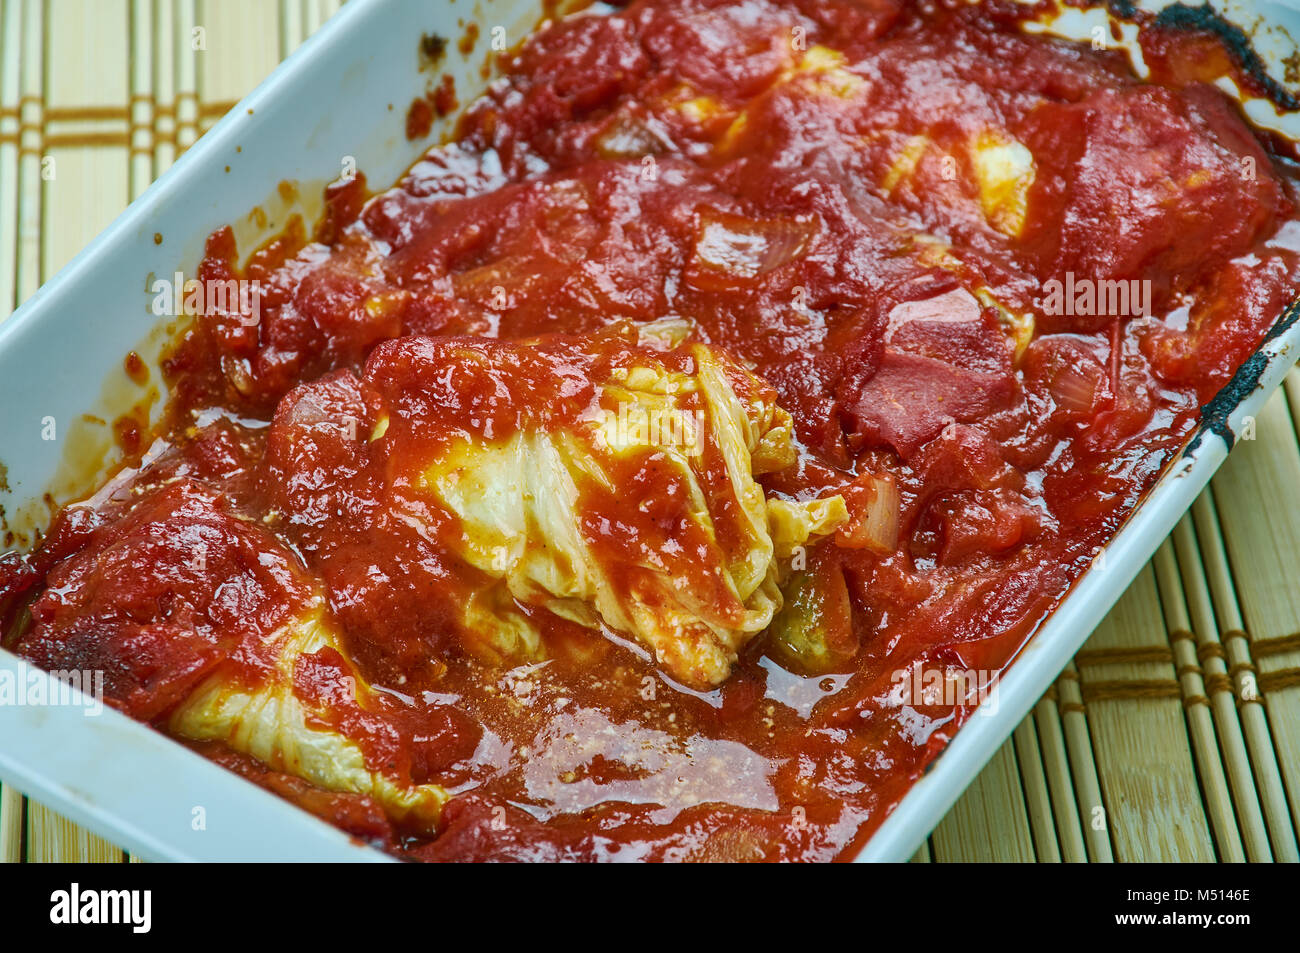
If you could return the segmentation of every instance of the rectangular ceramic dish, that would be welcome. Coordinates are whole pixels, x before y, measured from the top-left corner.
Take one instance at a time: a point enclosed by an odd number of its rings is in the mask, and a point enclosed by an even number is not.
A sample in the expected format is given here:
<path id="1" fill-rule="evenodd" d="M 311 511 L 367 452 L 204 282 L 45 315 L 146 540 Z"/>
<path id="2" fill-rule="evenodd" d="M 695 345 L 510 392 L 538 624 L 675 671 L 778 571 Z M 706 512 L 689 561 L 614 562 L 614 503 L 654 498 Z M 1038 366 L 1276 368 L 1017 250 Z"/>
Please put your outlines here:
<path id="1" fill-rule="evenodd" d="M 208 233 L 259 206 L 274 225 L 285 220 L 277 183 L 291 180 L 308 199 L 353 162 L 377 188 L 395 180 L 446 127 L 415 143 L 404 137 L 405 106 L 447 71 L 455 77 L 459 100 L 467 103 L 486 83 L 480 71 L 487 43 L 465 58 L 450 43 L 436 78 L 421 70 L 418 39 L 426 33 L 458 38 L 467 6 L 419 0 L 354 0 L 207 134 L 99 237 L 0 327 L 0 460 L 7 468 L 7 485 L 0 480 L 0 503 L 14 528 L 39 527 L 49 514 L 42 496 L 49 491 L 61 503 L 86 484 L 85 456 L 112 445 L 105 427 L 85 422 L 86 413 L 110 421 L 130 391 L 121 360 L 132 349 L 153 360 L 166 337 L 148 306 L 151 277 L 193 272 Z M 148 860 L 382 860 L 386 857 L 122 714 L 75 705 L 0 705 L 0 779 Z M 857 859 L 907 860 L 1108 612 L 1220 465 L 1244 418 L 1257 414 L 1300 352 L 1300 327 L 1294 307 L 1247 364 L 1189 444 L 1089 571 L 1031 640 L 987 701 L 879 828 Z M 1223 12 L 1246 29 L 1265 64 L 1277 65 L 1294 50 L 1300 14 L 1276 4 L 1227 3 Z M 485 37 L 499 26 L 512 46 L 538 21 L 541 5 L 525 0 L 476 3 L 472 15 Z M 57 688 L 51 677 L 0 650 L 0 678 Z M 1300 127 L 1260 101 L 1245 104 L 1252 119 L 1296 134 Z M 1060 30 L 1085 39 L 1106 14 L 1072 11 Z M 240 239 L 258 238 L 244 220 Z M 45 439 L 52 419 L 58 439 Z"/>

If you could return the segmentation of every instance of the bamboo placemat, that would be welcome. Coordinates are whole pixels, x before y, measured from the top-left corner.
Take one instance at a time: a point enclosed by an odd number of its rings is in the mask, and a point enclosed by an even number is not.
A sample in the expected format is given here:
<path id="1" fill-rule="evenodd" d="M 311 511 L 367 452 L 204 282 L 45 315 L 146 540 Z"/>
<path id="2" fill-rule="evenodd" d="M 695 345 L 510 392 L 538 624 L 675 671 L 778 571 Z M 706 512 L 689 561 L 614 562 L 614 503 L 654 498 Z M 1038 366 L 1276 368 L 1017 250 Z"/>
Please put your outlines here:
<path id="1" fill-rule="evenodd" d="M 1255 440 L 1244 442 L 1089 642 L 918 852 L 917 861 L 1300 860 L 1295 831 L 1300 824 L 1300 461 L 1300 375 L 1295 372 L 1258 419 Z M 276 64 L 338 8 L 339 0 L 0 0 L 0 296 L 0 319 L 35 291 Z M 126 861 L 124 852 L 8 787 L 0 787 L 0 859 Z"/>

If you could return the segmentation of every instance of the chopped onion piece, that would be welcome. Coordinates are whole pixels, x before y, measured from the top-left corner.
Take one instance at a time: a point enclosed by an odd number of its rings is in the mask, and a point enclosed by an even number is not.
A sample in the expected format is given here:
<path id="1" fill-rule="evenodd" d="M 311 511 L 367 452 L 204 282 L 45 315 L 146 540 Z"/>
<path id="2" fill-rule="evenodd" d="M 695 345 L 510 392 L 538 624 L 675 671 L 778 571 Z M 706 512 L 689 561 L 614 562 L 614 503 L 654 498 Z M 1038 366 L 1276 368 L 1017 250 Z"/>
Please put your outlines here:
<path id="1" fill-rule="evenodd" d="M 1050 385 L 1050 392 L 1058 408 L 1068 414 L 1087 416 L 1093 412 L 1102 383 L 1103 369 L 1097 364 L 1087 358 L 1059 365 Z"/>
<path id="2" fill-rule="evenodd" d="M 804 254 L 817 229 L 816 222 L 796 218 L 757 220 L 709 209 L 700 212 L 695 252 L 696 266 L 723 273 L 733 278 L 753 280 L 785 265 Z"/>
<path id="3" fill-rule="evenodd" d="M 840 545 L 847 548 L 868 549 L 881 554 L 893 553 L 897 548 L 899 535 L 901 501 L 899 489 L 892 475 L 876 476 L 865 473 L 856 482 L 859 492 L 845 494 L 854 510 L 850 524 L 839 532 L 838 539 Z"/>

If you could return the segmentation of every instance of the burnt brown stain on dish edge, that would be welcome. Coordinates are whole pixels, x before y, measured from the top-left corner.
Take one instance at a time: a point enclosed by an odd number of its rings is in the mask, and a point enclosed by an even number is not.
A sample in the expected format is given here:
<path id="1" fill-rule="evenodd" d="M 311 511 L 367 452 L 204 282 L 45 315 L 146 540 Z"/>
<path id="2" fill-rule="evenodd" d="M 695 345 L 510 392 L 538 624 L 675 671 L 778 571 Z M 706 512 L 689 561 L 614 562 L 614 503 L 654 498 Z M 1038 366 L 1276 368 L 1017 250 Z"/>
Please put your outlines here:
<path id="1" fill-rule="evenodd" d="M 1268 72 L 1263 60 L 1254 48 L 1250 38 L 1241 27 L 1223 18 L 1207 4 L 1195 7 L 1179 3 L 1165 7 L 1150 20 L 1153 27 L 1179 29 L 1210 34 L 1218 40 L 1236 65 L 1264 96 L 1281 109 L 1291 111 L 1300 109 L 1300 98 L 1289 91 Z M 1125 0 L 1122 5 L 1133 10 L 1133 5 Z M 1131 19 L 1135 14 L 1129 13 L 1124 19 Z"/>
<path id="2" fill-rule="evenodd" d="M 408 107 L 405 117 L 404 133 L 407 141 L 415 141 L 427 137 L 431 132 L 435 120 L 444 118 L 460 106 L 455 91 L 455 78 L 450 74 L 443 74 L 436 86 L 428 81 L 424 92 L 414 98 Z M 444 62 L 451 40 L 433 31 L 421 35 L 417 48 L 420 73 L 433 72 Z M 461 52 L 467 55 L 469 51 L 464 48 L 468 37 L 471 49 L 478 36 L 477 24 L 470 24 L 474 27 L 472 37 L 468 35 L 457 45 Z"/>
<path id="3" fill-rule="evenodd" d="M 1146 28 L 1168 29 L 1207 34 L 1217 40 L 1257 93 L 1261 94 L 1281 110 L 1300 111 L 1300 100 L 1269 74 L 1263 60 L 1254 48 L 1251 39 L 1241 27 L 1225 19 L 1207 4 L 1192 6 L 1180 3 L 1166 7 L 1154 15 L 1140 9 L 1130 0 L 1107 0 L 1104 7 L 1112 17 Z M 1290 305 L 1270 328 L 1256 350 L 1239 366 L 1230 380 L 1212 399 L 1201 407 L 1201 420 L 1178 459 L 1187 459 L 1199 449 L 1206 434 L 1213 434 L 1223 440 L 1228 450 L 1233 448 L 1238 438 L 1229 422 L 1231 416 L 1245 400 L 1261 386 L 1262 377 L 1272 359 L 1264 347 L 1291 328 L 1300 318 L 1300 299 Z"/>
<path id="4" fill-rule="evenodd" d="M 1182 460 L 1196 453 L 1207 433 L 1212 433 L 1223 440 L 1228 450 L 1233 449 L 1238 437 L 1229 424 L 1230 417 L 1247 398 L 1260 388 L 1263 375 L 1273 358 L 1265 349 L 1267 344 L 1283 334 L 1300 320 L 1300 299 L 1292 303 L 1266 333 L 1258 348 L 1239 366 L 1231 379 L 1214 397 L 1201 408 L 1201 421 L 1181 454 Z"/>
<path id="5" fill-rule="evenodd" d="M 431 33 L 422 34 L 419 44 L 420 70 L 435 68 L 443 59 L 448 43 L 447 39 L 436 33 Z"/>
<path id="6" fill-rule="evenodd" d="M 1138 27 L 1139 33 L 1194 34 L 1214 42 L 1226 57 L 1233 69 L 1225 75 L 1235 80 L 1243 95 L 1266 100 L 1280 111 L 1300 111 L 1300 98 L 1269 73 L 1263 59 L 1254 48 L 1250 33 L 1217 12 L 1207 4 L 1195 6 L 1176 2 L 1156 13 L 1141 9 L 1129 0 L 1044 0 L 1049 10 L 1063 6 L 1085 10 L 1104 9 L 1110 17 L 1113 36 L 1119 21 Z M 1275 154 L 1300 161 L 1300 143 L 1274 131 L 1250 122 L 1256 136 L 1267 144 Z M 1300 81 L 1300 49 L 1281 62 L 1288 82 Z"/>

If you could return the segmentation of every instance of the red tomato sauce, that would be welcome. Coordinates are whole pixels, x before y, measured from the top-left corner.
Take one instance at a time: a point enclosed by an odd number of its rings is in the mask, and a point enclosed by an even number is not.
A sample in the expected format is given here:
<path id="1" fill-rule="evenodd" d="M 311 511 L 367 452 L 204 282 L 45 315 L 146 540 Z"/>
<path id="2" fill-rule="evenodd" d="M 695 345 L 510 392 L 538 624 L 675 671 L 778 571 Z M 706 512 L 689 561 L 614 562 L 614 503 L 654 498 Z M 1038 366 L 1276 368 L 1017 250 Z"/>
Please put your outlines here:
<path id="1" fill-rule="evenodd" d="M 381 769 L 415 784 L 434 780 L 452 792 L 435 836 L 404 829 L 366 796 L 325 792 L 218 745 L 199 746 L 213 758 L 406 859 L 833 859 L 852 854 L 972 713 L 977 697 L 899 697 L 900 673 L 939 671 L 991 678 L 1006 667 L 1188 439 L 1205 405 L 1260 342 L 1299 290 L 1293 165 L 1258 138 L 1167 32 L 1158 37 L 1160 84 L 1135 79 L 1124 54 L 1021 32 L 1019 5 L 908 4 L 895 0 L 642 0 L 615 12 L 552 22 L 503 61 L 504 76 L 467 110 L 454 140 L 429 151 L 395 187 L 370 195 L 361 177 L 331 187 L 315 241 L 293 229 L 240 264 L 230 229 L 211 235 L 199 278 L 261 281 L 261 321 L 250 327 L 235 314 L 198 319 L 165 362 L 172 399 L 154 449 L 90 502 L 65 508 L 37 551 L 0 558 L 0 599 L 18 652 L 46 668 L 105 668 L 110 702 L 157 724 L 209 672 L 232 665 L 253 685 L 265 665 L 257 638 L 286 623 L 314 580 L 354 662 L 384 698 L 365 711 L 340 688 L 344 660 L 331 649 L 299 659 L 293 683 Z M 720 688 L 688 691 L 618 641 L 526 605 L 552 649 L 546 664 L 506 670 L 459 652 L 447 636 L 460 585 L 456 568 L 427 536 L 401 527 L 356 441 L 277 437 L 304 409 L 295 389 L 309 383 L 316 413 L 375 427 L 375 406 L 353 374 L 396 386 L 420 371 L 409 354 L 453 340 L 581 334 L 668 317 L 687 319 L 694 338 L 728 352 L 769 384 L 796 424 L 799 463 L 761 479 L 767 494 L 794 499 L 854 493 L 885 477 L 899 488 L 898 543 L 890 552 L 825 543 L 813 562 L 850 600 L 836 664 L 814 676 L 788 671 L 756 639 Z M 488 416 L 506 428 L 531 415 L 561 414 L 574 393 L 533 389 L 527 369 L 493 364 L 403 408 L 405 425 Z M 613 498 L 584 531 L 628 547 L 654 522 L 620 524 Z M 553 359 L 580 392 L 591 371 L 583 359 Z M 630 472 L 628 497 L 655 495 Z M 197 540 L 210 556 L 190 566 Z"/>

